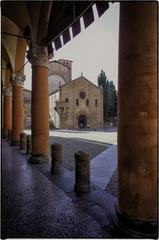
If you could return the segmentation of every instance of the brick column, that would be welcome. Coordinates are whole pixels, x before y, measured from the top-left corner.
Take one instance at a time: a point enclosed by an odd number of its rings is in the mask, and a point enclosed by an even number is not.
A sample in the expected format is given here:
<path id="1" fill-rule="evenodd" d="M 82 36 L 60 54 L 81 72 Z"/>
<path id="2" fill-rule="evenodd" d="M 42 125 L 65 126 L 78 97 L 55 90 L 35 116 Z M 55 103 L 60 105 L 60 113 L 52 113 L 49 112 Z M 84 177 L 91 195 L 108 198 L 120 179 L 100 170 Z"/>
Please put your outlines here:
<path id="1" fill-rule="evenodd" d="M 23 89 L 25 78 L 25 76 L 21 74 L 15 74 L 13 73 L 11 77 L 11 79 L 13 86 L 13 91 L 12 110 L 12 136 L 11 145 L 14 146 L 19 145 L 20 141 L 20 134 L 23 130 L 24 120 L 24 109 L 23 104 L 24 106 L 23 95 Z"/>
<path id="2" fill-rule="evenodd" d="M 28 51 L 27 56 L 32 65 L 32 102 L 31 111 L 32 117 L 31 121 L 32 129 L 32 154 L 30 160 L 31 163 L 39 163 L 48 162 L 49 160 L 48 150 L 49 148 L 49 108 L 48 85 L 48 55 L 47 48 L 36 45 L 32 45 L 34 46 Z"/>
<path id="3" fill-rule="evenodd" d="M 4 92 L 4 107 L 3 111 L 4 117 L 3 115 L 4 119 L 3 126 L 4 126 L 3 131 L 4 129 L 3 135 L 4 133 L 3 137 L 6 138 L 8 137 L 8 129 L 12 129 L 12 88 L 10 87 L 6 88 L 5 87 L 3 94 Z"/>
<path id="4" fill-rule="evenodd" d="M 120 24 L 119 47 L 119 71 L 118 126 L 118 162 L 119 184 L 119 195 L 118 204 L 116 210 L 116 214 L 114 217 L 114 225 L 118 231 L 118 236 L 138 237 L 157 238 L 157 151 L 157 2 L 122 2 L 120 5 Z"/>

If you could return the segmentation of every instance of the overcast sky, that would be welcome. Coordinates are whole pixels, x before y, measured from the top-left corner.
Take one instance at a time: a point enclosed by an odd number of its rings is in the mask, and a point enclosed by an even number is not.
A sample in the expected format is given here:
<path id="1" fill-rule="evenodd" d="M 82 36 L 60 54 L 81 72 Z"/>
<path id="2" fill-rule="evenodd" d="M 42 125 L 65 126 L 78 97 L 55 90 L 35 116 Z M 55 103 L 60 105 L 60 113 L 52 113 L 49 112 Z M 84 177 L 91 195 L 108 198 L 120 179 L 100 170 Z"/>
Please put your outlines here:
<path id="1" fill-rule="evenodd" d="M 82 25 L 82 32 L 77 36 L 60 49 L 54 52 L 54 60 L 62 59 L 73 60 L 72 69 L 72 80 L 80 76 L 82 71 L 84 77 L 91 81 L 97 85 L 97 78 L 102 68 L 105 72 L 107 77 L 112 80 L 117 88 L 118 68 L 118 45 L 119 23 L 119 3 L 115 3 L 111 4 L 110 8 L 99 18 L 96 13 L 96 8 L 94 8 L 95 17 L 95 21 L 85 30 L 83 26 L 83 21 L 81 21 Z M 29 63 L 25 67 L 26 82 L 25 80 L 24 88 L 31 89 L 31 67 Z"/>

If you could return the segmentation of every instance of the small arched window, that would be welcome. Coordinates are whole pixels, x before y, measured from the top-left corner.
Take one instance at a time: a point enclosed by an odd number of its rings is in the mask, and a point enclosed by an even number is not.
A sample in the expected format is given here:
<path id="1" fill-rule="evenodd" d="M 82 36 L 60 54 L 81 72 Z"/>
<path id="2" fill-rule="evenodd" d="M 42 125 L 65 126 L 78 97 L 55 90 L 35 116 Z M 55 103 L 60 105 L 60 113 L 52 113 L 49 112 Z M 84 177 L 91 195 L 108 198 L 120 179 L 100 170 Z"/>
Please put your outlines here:
<path id="1" fill-rule="evenodd" d="M 90 100 L 86 99 L 86 106 L 89 106 L 89 101 Z"/>
<path id="2" fill-rule="evenodd" d="M 95 107 L 99 106 L 98 105 L 98 99 L 95 99 Z"/>
<path id="3" fill-rule="evenodd" d="M 65 98 L 65 102 L 68 103 L 69 101 L 69 99 L 67 98 Z"/>
<path id="4" fill-rule="evenodd" d="M 76 99 L 76 106 L 79 106 L 79 99 Z"/>

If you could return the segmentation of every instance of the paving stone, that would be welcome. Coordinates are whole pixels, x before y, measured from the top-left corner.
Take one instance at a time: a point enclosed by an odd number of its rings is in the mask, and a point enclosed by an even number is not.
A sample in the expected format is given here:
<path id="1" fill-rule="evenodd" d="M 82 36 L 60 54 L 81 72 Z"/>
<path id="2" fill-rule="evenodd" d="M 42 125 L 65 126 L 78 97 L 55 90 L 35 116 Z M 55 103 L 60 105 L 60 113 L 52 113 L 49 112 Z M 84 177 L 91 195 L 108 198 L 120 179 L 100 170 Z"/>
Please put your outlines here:
<path id="1" fill-rule="evenodd" d="M 118 196 L 118 175 L 117 168 L 114 172 L 114 173 L 110 179 L 105 189 L 106 192 L 112 195 L 117 198 Z"/>
<path id="2" fill-rule="evenodd" d="M 59 237 L 72 238 L 77 238 L 81 237 L 88 238 L 101 238 L 111 236 L 106 229 L 102 228 L 96 219 L 91 216 L 77 207 L 72 199 L 50 181 L 43 173 L 39 171 L 37 167 L 30 164 L 27 161 L 18 151 L 3 141 L 2 145 L 2 235 L 1 233 L 2 238 L 55 238 Z"/>
<path id="3" fill-rule="evenodd" d="M 117 166 L 117 146 L 115 145 L 113 145 L 107 149 L 97 156 L 91 161 L 91 181 L 98 186 L 104 190 L 109 181 Z"/>

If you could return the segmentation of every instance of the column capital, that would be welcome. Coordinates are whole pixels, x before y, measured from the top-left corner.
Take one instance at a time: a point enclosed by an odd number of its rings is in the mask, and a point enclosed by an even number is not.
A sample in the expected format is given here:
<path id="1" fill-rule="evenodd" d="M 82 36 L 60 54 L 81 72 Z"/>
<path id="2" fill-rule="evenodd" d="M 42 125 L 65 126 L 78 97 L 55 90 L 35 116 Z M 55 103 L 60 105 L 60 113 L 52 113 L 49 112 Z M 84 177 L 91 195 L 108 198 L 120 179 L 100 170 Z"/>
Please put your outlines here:
<path id="1" fill-rule="evenodd" d="M 4 97 L 5 96 L 12 96 L 12 87 L 10 85 L 9 87 L 5 87 L 3 90 Z"/>
<path id="2" fill-rule="evenodd" d="M 44 67 L 49 68 L 49 59 L 47 47 L 41 46 L 34 44 L 27 52 L 27 58 L 32 65 L 35 66 L 40 66 Z"/>
<path id="3" fill-rule="evenodd" d="M 25 75 L 12 73 L 11 77 L 11 81 L 13 85 L 14 86 L 18 86 L 23 87 L 24 86 L 24 82 L 26 78 L 26 76 Z"/>

